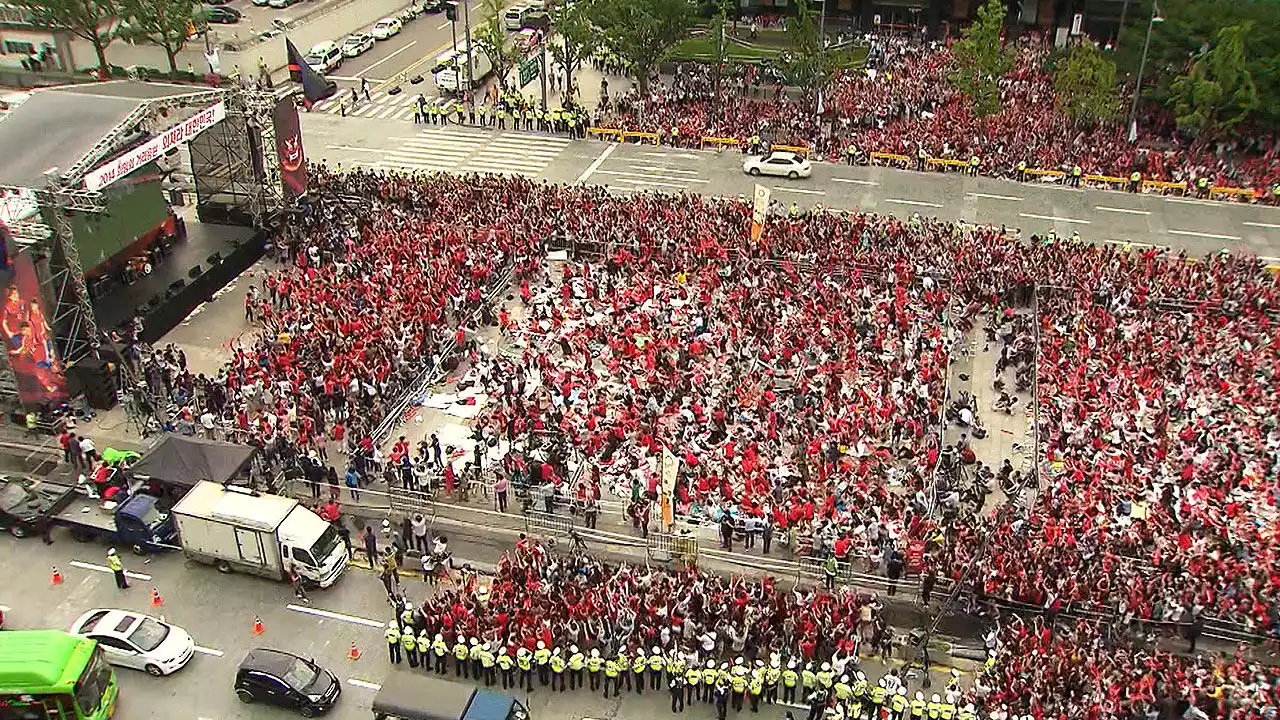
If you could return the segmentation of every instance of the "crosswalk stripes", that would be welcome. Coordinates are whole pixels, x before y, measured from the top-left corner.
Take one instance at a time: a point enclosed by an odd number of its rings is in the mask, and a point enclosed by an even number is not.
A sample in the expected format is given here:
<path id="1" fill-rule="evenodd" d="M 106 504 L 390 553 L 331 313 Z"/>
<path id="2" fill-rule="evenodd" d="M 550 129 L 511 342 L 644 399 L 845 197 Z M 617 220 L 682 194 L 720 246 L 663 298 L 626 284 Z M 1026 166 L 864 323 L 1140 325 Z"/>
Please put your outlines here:
<path id="1" fill-rule="evenodd" d="M 535 176 L 548 167 L 572 141 L 566 137 L 507 132 L 494 133 L 490 131 L 452 126 L 424 129 L 392 150 L 387 150 L 373 166 L 382 169 L 432 172 L 437 171 L 449 171 L 473 173 L 499 173 Z"/>
<path id="2" fill-rule="evenodd" d="M 343 115 L 343 105 L 346 104 L 345 115 L 349 117 L 357 117 L 386 120 L 409 121 L 413 119 L 417 103 L 417 94 L 408 91 L 390 95 L 384 90 L 371 91 L 369 98 L 358 96 L 356 104 L 352 105 L 350 88 L 342 88 L 336 95 L 313 105 L 312 112 L 322 112 L 332 115 Z M 451 98 L 427 97 L 428 105 L 443 109 L 447 113 L 451 113 L 457 101 Z"/>

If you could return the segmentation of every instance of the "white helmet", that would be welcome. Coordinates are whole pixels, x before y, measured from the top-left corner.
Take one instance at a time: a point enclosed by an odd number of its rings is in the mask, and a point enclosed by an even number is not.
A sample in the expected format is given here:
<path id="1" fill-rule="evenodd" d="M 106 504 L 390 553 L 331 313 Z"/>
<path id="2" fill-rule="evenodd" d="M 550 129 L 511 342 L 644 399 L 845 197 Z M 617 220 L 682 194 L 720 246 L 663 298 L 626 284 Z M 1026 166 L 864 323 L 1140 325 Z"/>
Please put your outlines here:
<path id="1" fill-rule="evenodd" d="M 940 697 L 937 693 L 933 693 L 931 697 L 930 702 L 936 703 L 940 702 L 941 698 Z"/>
<path id="2" fill-rule="evenodd" d="M 599 658 L 600 654 L 598 649 L 593 648 L 590 652 L 592 658 Z"/>
<path id="3" fill-rule="evenodd" d="M 490 643 L 488 642 L 484 642 L 481 649 L 487 651 L 491 649 Z"/>
<path id="4" fill-rule="evenodd" d="M 860 670 L 858 670 L 856 674 L 857 679 L 863 682 L 866 678 L 864 672 Z"/>
<path id="5" fill-rule="evenodd" d="M 537 644 L 537 649 L 546 649 L 545 643 L 542 641 L 538 641 Z"/>
<path id="6" fill-rule="evenodd" d="M 897 695 L 905 697 L 907 693 L 905 686 L 899 686 L 896 693 Z"/>
<path id="7" fill-rule="evenodd" d="M 964 710 L 967 712 L 975 712 L 975 707 L 973 703 L 969 703 L 965 706 Z"/>
<path id="8" fill-rule="evenodd" d="M 652 654 L 656 655 L 661 653 L 660 647 L 656 646 L 655 645 L 652 649 Z"/>
<path id="9" fill-rule="evenodd" d="M 848 683 L 850 679 L 848 675 L 846 674 L 841 676 L 840 681 L 840 682 L 844 683 Z"/>
<path id="10" fill-rule="evenodd" d="M 558 647 L 553 650 L 553 655 L 558 657 L 561 653 L 561 649 Z"/>
<path id="11" fill-rule="evenodd" d="M 915 700 L 919 701 L 923 701 L 924 699 L 923 693 L 921 691 L 917 691 L 915 694 Z"/>
<path id="12" fill-rule="evenodd" d="M 830 663 L 823 663 L 821 667 L 821 670 L 825 672 L 831 670 L 831 667 Z"/>
<path id="13" fill-rule="evenodd" d="M 570 650 L 570 652 L 575 654 L 579 652 L 578 647 L 575 645 L 571 645 Z"/>
<path id="14" fill-rule="evenodd" d="M 469 644 L 473 646 L 478 645 L 479 643 L 478 639 L 474 637 L 470 638 Z"/>
<path id="15" fill-rule="evenodd" d="M 736 658 L 734 662 L 735 666 L 739 666 L 743 664 L 744 660 L 741 656 L 740 656 Z"/>
<path id="16" fill-rule="evenodd" d="M 506 655 L 508 651 L 506 647 L 501 647 L 498 654 L 501 656 Z"/>
<path id="17" fill-rule="evenodd" d="M 396 629 L 397 625 L 395 621 L 389 621 L 388 624 L 388 629 Z"/>

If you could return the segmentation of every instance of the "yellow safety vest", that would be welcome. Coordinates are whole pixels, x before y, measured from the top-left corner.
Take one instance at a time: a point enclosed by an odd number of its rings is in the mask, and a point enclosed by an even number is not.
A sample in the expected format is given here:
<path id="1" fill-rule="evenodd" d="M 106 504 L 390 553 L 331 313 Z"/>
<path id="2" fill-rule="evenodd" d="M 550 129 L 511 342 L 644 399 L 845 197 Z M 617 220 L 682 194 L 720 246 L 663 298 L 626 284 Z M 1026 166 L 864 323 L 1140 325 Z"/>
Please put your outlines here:
<path id="1" fill-rule="evenodd" d="M 459 642 L 454 645 L 453 651 L 456 659 L 460 661 L 462 660 L 466 660 L 468 656 L 468 651 L 466 645 L 461 642 Z"/>
<path id="2" fill-rule="evenodd" d="M 619 674 L 619 667 L 617 662 L 610 660 L 605 663 L 604 671 L 607 678 L 616 678 Z"/>
<path id="3" fill-rule="evenodd" d="M 400 641 L 400 633 L 395 627 L 388 627 L 385 633 L 385 637 L 388 643 L 392 645 L 398 644 Z"/>

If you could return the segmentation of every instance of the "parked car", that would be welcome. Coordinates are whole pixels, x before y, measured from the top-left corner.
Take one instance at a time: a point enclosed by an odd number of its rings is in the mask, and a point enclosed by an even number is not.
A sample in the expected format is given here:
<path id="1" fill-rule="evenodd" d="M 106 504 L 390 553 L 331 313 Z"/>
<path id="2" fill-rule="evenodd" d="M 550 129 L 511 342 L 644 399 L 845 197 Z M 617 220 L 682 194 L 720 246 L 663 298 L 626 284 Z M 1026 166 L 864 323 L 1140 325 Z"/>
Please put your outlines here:
<path id="1" fill-rule="evenodd" d="M 270 7 L 278 9 L 283 9 L 288 7 L 301 1 L 302 0 L 269 0 Z"/>
<path id="2" fill-rule="evenodd" d="M 232 0 L 203 0 L 204 4 L 215 6 L 225 5 L 229 4 Z"/>
<path id="3" fill-rule="evenodd" d="M 38 533 L 41 521 L 65 492 L 67 488 L 46 485 L 40 481 L 30 477 L 0 475 L 0 528 L 19 538 Z"/>
<path id="4" fill-rule="evenodd" d="M 792 152 L 776 151 L 766 156 L 750 156 L 743 162 L 743 171 L 753 176 L 768 175 L 784 177 L 791 179 L 810 177 L 811 171 L 811 164 L 807 159 L 800 157 Z"/>
<path id="5" fill-rule="evenodd" d="M 356 33 L 346 37 L 343 41 L 341 48 L 344 57 L 356 57 L 373 48 L 375 42 L 372 36 L 365 33 Z"/>
<path id="6" fill-rule="evenodd" d="M 238 10 L 234 8 L 222 6 L 216 6 L 208 9 L 208 22 L 219 24 L 234 24 L 239 22 L 242 18 L 242 13 Z"/>
<path id="7" fill-rule="evenodd" d="M 532 10 L 525 13 L 522 22 L 522 29 L 533 29 L 546 31 L 550 28 L 551 22 L 550 16 L 547 12 L 540 10 Z"/>
<path id="8" fill-rule="evenodd" d="M 304 717 L 313 717 L 328 712 L 341 696 L 341 684 L 337 677 L 310 661 L 287 652 L 271 649 L 261 648 L 250 650 L 238 667 L 234 688 L 239 699 L 245 703 L 262 702 L 296 710 Z"/>
<path id="9" fill-rule="evenodd" d="M 265 7 L 270 4 L 270 0 L 251 0 L 252 4 L 259 7 Z"/>
<path id="10" fill-rule="evenodd" d="M 385 40 L 399 33 L 403 26 L 401 21 L 397 18 L 383 18 L 376 23 L 369 33 L 377 40 Z"/>
<path id="11" fill-rule="evenodd" d="M 193 656 L 195 645 L 190 635 L 183 629 L 140 613 L 110 609 L 94 609 L 82 615 L 71 628 L 71 632 L 96 640 L 102 649 L 105 659 L 112 664 L 142 670 L 153 676 L 169 675 L 185 666 Z"/>

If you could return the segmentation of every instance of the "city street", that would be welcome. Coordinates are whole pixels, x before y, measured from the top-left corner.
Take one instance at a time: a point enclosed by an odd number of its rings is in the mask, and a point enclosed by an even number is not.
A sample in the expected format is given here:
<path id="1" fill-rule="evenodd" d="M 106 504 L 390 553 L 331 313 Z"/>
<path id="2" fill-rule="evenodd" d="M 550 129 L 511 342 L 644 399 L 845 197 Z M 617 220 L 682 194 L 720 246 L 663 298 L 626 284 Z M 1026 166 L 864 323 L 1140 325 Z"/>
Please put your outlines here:
<path id="1" fill-rule="evenodd" d="M 56 544 L 47 547 L 35 539 L 4 538 L 0 570 L 20 588 L 0 592 L 7 628 L 68 628 L 83 612 L 95 608 L 120 608 L 160 616 L 192 633 L 198 652 L 187 667 L 168 677 L 154 678 L 136 670 L 117 669 L 122 690 L 115 720 L 170 720 L 176 707 L 184 707 L 183 717 L 198 720 L 238 720 L 297 717 L 281 709 L 239 703 L 232 691 L 236 666 L 250 648 L 269 646 L 313 659 L 342 679 L 344 695 L 329 716 L 338 720 L 368 720 L 370 703 L 389 668 L 382 631 L 391 616 L 381 584 L 367 571 L 355 568 L 332 589 L 312 591 L 309 605 L 297 600 L 285 584 L 243 575 L 222 575 L 210 567 L 189 563 L 177 554 L 158 556 L 148 562 L 131 555 L 123 557 L 132 587 L 120 592 L 103 564 L 106 547 L 96 544 L 79 544 L 62 534 L 55 534 Z M 572 693 L 537 692 L 526 698 L 535 720 L 630 719 L 664 717 L 669 710 L 669 695 L 663 691 L 606 699 L 594 693 L 580 691 Z M 495 545 L 464 545 L 455 549 L 458 557 L 494 563 L 502 547 Z M 422 598 L 429 588 L 416 578 L 404 577 L 412 598 Z M 800 707 L 761 709 L 760 718 L 781 718 L 787 709 L 803 717 Z M 715 717 L 713 706 L 698 706 L 687 714 L 704 720 Z M 867 661 L 860 666 L 873 678 L 887 671 L 885 665 Z M 54 565 L 65 575 L 65 583 L 53 586 L 48 579 Z M 944 685 L 946 669 L 936 668 L 932 674 L 935 688 Z M 163 604 L 153 608 L 149 602 L 152 587 L 160 592 Z M 362 657 L 352 662 L 345 657 L 354 642 Z M 261 620 L 266 630 L 258 637 L 252 631 L 255 616 Z"/>
<path id="2" fill-rule="evenodd" d="M 1053 231 L 1064 237 L 1076 232 L 1085 240 L 1178 247 L 1198 256 L 1227 248 L 1271 259 L 1280 258 L 1280 208 L 1186 198 L 1066 187 L 1054 184 L 1018 183 L 954 173 L 924 173 L 887 168 L 815 163 L 811 179 L 764 178 L 759 181 L 772 189 L 774 198 L 784 203 L 907 216 L 914 214 L 1022 229 L 1023 237 Z M 415 126 L 412 121 L 413 91 L 390 97 L 378 93 L 345 118 L 323 111 L 303 115 L 303 136 L 309 158 L 350 166 L 417 171 L 511 172 L 560 183 L 599 183 L 621 192 L 651 190 L 751 197 L 756 180 L 741 172 L 742 154 L 736 151 L 703 151 L 565 138 L 550 134 L 458 126 Z"/>

